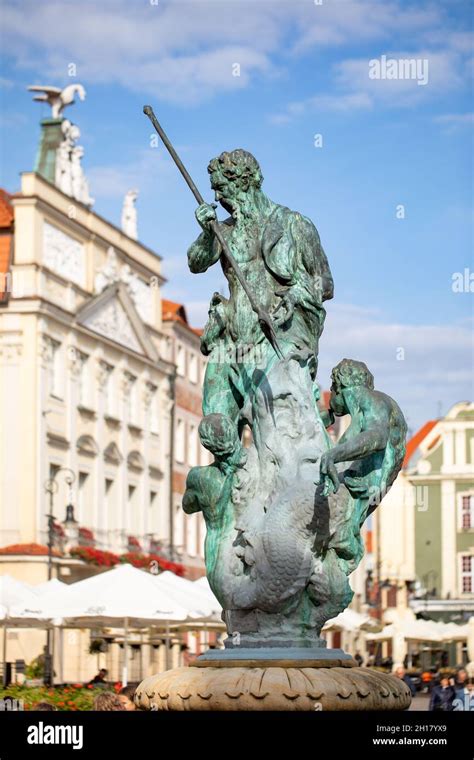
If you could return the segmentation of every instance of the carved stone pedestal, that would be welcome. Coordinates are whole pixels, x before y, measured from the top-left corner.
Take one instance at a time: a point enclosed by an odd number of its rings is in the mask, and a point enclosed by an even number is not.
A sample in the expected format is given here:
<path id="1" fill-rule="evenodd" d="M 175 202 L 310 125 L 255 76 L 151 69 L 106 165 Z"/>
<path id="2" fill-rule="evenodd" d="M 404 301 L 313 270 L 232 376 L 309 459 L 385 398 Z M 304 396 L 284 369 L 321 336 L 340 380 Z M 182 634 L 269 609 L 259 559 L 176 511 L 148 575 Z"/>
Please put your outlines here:
<path id="1" fill-rule="evenodd" d="M 276 711 L 403 710 L 409 707 L 411 700 L 410 691 L 405 683 L 398 678 L 367 668 L 353 667 L 351 660 L 343 660 L 336 666 L 305 667 L 306 661 L 292 663 L 283 661 L 263 662 L 246 667 L 242 662 L 231 666 L 224 662 L 204 665 L 202 661 L 193 666 L 174 669 L 145 679 L 137 689 L 135 701 L 139 709 L 161 711 Z"/>

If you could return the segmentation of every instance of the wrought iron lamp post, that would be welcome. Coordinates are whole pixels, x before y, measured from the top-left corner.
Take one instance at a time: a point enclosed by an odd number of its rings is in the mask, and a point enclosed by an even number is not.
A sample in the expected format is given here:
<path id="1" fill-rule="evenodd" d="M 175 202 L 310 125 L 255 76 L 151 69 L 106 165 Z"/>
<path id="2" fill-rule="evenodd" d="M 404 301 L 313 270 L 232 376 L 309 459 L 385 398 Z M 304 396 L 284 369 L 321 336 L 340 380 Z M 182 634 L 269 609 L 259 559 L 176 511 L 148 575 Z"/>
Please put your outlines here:
<path id="1" fill-rule="evenodd" d="M 74 508 L 72 502 L 72 486 L 76 478 L 75 473 L 70 468 L 64 467 L 59 467 L 56 471 L 53 477 L 46 481 L 44 486 L 45 492 L 49 494 L 49 513 L 47 514 L 48 526 L 48 580 L 52 580 L 53 568 L 54 530 L 55 525 L 54 516 L 54 496 L 58 489 L 58 484 L 57 477 L 61 472 L 65 472 L 65 481 L 69 488 L 68 503 L 66 507 L 66 516 L 63 523 L 65 530 L 65 534 L 69 541 L 77 539 L 78 531 L 78 523 L 74 517 Z M 52 652 L 53 637 L 52 636 L 52 629 L 48 627 L 47 634 L 47 640 L 44 665 L 44 681 L 46 685 L 52 685 L 53 681 Z"/>

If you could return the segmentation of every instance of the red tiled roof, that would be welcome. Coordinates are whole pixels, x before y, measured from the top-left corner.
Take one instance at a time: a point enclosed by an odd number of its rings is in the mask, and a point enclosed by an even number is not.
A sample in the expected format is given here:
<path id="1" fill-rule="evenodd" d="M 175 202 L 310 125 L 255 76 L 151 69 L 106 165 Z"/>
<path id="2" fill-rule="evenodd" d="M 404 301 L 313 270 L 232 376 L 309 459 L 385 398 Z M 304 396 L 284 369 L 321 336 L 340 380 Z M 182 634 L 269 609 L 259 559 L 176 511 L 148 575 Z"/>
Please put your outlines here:
<path id="1" fill-rule="evenodd" d="M 10 229 L 13 223 L 14 215 L 13 207 L 11 203 L 11 196 L 8 192 L 1 188 L 0 189 L 0 228 L 6 229 L 4 228 Z"/>
<path id="2" fill-rule="evenodd" d="M 48 547 L 34 543 L 27 543 L 25 544 L 15 544 L 0 548 L 0 555 L 19 555 L 42 556 L 48 555 Z M 53 556 L 61 556 L 57 550 L 53 549 Z"/>
<path id="3" fill-rule="evenodd" d="M 441 435 L 437 435 L 432 441 L 428 447 L 428 450 L 430 450 L 434 448 L 440 439 L 441 437 Z"/>
<path id="4" fill-rule="evenodd" d="M 189 324 L 186 312 L 184 305 L 166 299 L 162 299 L 162 317 L 164 321 L 174 321 L 180 323 L 197 335 L 201 337 L 203 330 L 199 328 L 192 328 Z"/>
<path id="5" fill-rule="evenodd" d="M 331 390 L 323 390 L 321 396 L 321 404 L 324 408 L 325 409 L 329 409 L 329 403 L 331 394 Z"/>
<path id="6" fill-rule="evenodd" d="M 0 234 L 0 303 L 6 300 L 8 296 L 8 276 L 11 266 L 12 238 L 14 237 L 10 234 Z"/>
<path id="7" fill-rule="evenodd" d="M 11 202 L 11 195 L 0 187 L 0 303 L 5 302 L 8 298 L 8 276 L 11 266 L 11 258 L 13 234 L 14 211 Z"/>
<path id="8" fill-rule="evenodd" d="M 186 314 L 185 307 L 181 304 L 166 299 L 162 299 L 162 316 L 164 320 L 180 321 L 188 325 L 187 315 Z"/>
<path id="9" fill-rule="evenodd" d="M 404 457 L 403 468 L 407 467 L 414 454 L 421 443 L 436 425 L 438 421 L 436 420 L 430 420 L 424 424 L 416 434 L 407 442 L 405 458 Z"/>

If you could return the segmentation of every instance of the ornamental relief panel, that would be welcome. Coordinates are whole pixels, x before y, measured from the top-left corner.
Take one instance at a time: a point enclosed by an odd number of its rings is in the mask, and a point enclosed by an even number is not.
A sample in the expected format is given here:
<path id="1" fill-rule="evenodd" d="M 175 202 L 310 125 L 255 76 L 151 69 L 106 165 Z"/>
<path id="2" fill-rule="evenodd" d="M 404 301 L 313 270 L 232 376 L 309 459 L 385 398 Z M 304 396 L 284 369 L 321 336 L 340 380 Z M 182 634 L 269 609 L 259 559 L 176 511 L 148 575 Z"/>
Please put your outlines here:
<path id="1" fill-rule="evenodd" d="M 86 281 L 85 251 L 83 246 L 80 242 L 66 234 L 61 230 L 45 221 L 43 224 L 43 264 L 66 279 L 70 280 L 81 287 L 85 287 Z"/>
<path id="2" fill-rule="evenodd" d="M 84 325 L 94 331 L 139 353 L 142 353 L 142 349 L 139 343 L 134 330 L 125 311 L 117 299 L 114 299 L 102 307 L 97 313 L 92 315 L 84 321 Z"/>

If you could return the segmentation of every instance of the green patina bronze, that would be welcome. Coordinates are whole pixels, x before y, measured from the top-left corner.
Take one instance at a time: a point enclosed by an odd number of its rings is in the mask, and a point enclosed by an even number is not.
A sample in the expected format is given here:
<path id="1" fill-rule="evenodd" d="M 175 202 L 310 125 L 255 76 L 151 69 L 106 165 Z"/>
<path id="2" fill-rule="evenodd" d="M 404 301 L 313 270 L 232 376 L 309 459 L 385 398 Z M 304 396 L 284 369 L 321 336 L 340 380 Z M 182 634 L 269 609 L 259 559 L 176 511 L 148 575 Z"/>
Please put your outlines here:
<path id="1" fill-rule="evenodd" d="M 35 163 L 35 172 L 39 174 L 52 184 L 55 184 L 56 172 L 56 161 L 57 151 L 64 138 L 61 126 L 62 126 L 63 118 L 43 119 L 41 125 L 41 136 Z"/>
<path id="2" fill-rule="evenodd" d="M 203 420 L 200 427 L 201 442 L 216 457 L 212 465 L 191 469 L 182 506 L 186 512 L 202 511 L 207 525 L 206 564 L 209 581 L 222 606 L 229 633 L 239 633 L 239 645 L 303 647 L 321 646 L 320 631 L 325 622 L 345 608 L 353 595 L 347 578 L 364 554 L 359 528 L 393 483 L 404 458 L 406 427 L 402 412 L 390 397 L 374 389 L 372 374 L 363 363 L 345 359 L 333 370 L 329 412 L 321 414 L 317 405 L 319 394 L 317 382 L 318 349 L 325 318 L 324 301 L 333 297 L 333 278 L 316 228 L 309 219 L 271 200 L 262 190 L 263 174 L 254 156 L 240 148 L 211 160 L 208 169 L 216 200 L 230 216 L 218 226 L 239 271 L 230 265 L 214 232 L 217 221 L 214 204 L 200 203 L 195 215 L 203 231 L 187 252 L 191 272 L 201 273 L 220 261 L 229 286 L 229 298 L 214 293 L 201 345 L 208 362 L 203 391 Z M 279 351 L 270 342 L 239 277 L 242 273 L 255 301 L 270 318 Z M 337 415 L 351 414 L 351 424 L 337 445 L 333 445 L 325 430 Z M 252 433 L 249 447 L 242 446 L 246 428 Z"/>
<path id="3" fill-rule="evenodd" d="M 389 396 L 375 390 L 371 373 L 363 362 L 344 359 L 333 370 L 329 411 L 320 413 L 317 377 L 319 342 L 325 319 L 324 302 L 333 297 L 333 279 L 316 227 L 308 218 L 274 202 L 262 190 L 263 175 L 256 159 L 244 149 L 225 152 L 210 162 L 208 169 L 216 202 L 230 215 L 222 223 L 217 220 L 214 204 L 205 203 L 149 106 L 143 107 L 198 202 L 196 217 L 202 231 L 187 253 L 191 272 L 200 273 L 220 262 L 229 286 L 229 298 L 214 293 L 200 347 L 208 359 L 203 391 L 203 418 L 199 430 L 202 445 L 215 456 L 212 465 L 190 469 L 182 507 L 188 513 L 202 511 L 207 527 L 205 555 L 208 580 L 223 608 L 229 636 L 225 647 L 259 647 L 263 652 L 281 647 L 293 652 L 326 646 L 320 635 L 323 624 L 343 610 L 353 597 L 348 578 L 364 554 L 360 531 L 366 517 L 376 508 L 398 474 L 405 452 L 406 423 L 398 406 Z M 326 431 L 336 416 L 350 414 L 352 423 L 335 446 Z"/>

